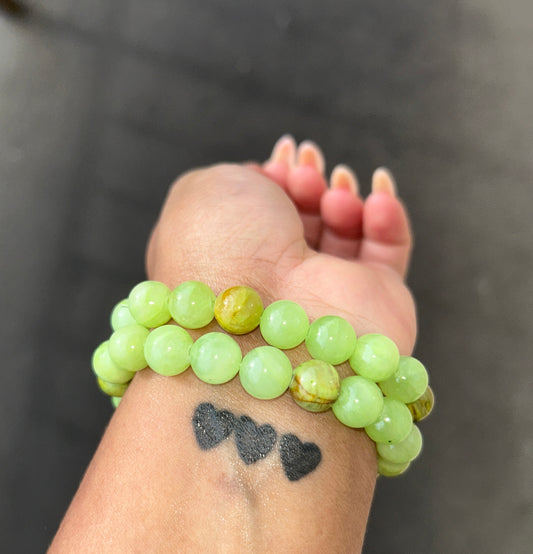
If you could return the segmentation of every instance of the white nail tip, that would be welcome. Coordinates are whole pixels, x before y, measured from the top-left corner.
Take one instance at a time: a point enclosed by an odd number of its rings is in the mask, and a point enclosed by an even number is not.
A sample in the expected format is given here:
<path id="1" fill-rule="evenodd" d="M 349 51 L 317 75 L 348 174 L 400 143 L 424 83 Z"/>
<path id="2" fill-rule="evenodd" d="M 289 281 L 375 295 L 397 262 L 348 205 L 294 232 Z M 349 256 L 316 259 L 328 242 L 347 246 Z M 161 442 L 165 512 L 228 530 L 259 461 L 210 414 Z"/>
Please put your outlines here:
<path id="1" fill-rule="evenodd" d="M 311 140 L 305 140 L 298 146 L 297 155 L 297 163 L 303 165 L 309 164 L 309 160 L 312 160 L 312 166 L 313 164 L 322 175 L 325 171 L 325 158 L 319 146 Z"/>
<path id="2" fill-rule="evenodd" d="M 346 165 L 340 164 L 333 169 L 330 180 L 332 190 L 333 189 L 349 189 L 353 194 L 357 195 L 359 191 L 359 186 L 357 177 L 353 170 Z"/>
<path id="3" fill-rule="evenodd" d="M 381 167 L 376 169 L 373 175 L 372 180 L 372 192 L 377 193 L 386 193 L 395 196 L 397 195 L 397 189 L 395 180 L 391 172 L 387 168 Z"/>
<path id="4" fill-rule="evenodd" d="M 294 165 L 296 154 L 296 142 L 292 136 L 288 134 L 281 136 L 275 144 L 269 161 L 278 162 L 286 162 L 290 165 Z"/>

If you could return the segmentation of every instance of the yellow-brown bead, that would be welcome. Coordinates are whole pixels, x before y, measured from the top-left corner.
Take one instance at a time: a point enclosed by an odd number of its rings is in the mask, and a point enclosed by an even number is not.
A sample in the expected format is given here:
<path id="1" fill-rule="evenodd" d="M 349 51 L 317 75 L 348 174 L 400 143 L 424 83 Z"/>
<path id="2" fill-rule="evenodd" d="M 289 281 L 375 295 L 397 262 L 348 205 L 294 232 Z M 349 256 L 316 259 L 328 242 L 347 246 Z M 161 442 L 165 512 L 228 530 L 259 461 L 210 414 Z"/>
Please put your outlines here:
<path id="1" fill-rule="evenodd" d="M 298 405 L 307 410 L 313 412 L 323 412 L 328 410 L 338 398 L 340 391 L 340 378 L 336 369 L 330 363 L 320 360 L 313 359 L 299 365 L 294 369 L 293 376 L 290 386 L 290 391 L 293 398 Z"/>
<path id="2" fill-rule="evenodd" d="M 215 318 L 221 327 L 228 332 L 233 334 L 240 335 L 248 333 L 252 331 L 259 325 L 261 316 L 263 312 L 263 306 L 262 301 L 258 293 L 252 288 L 245 286 L 234 286 L 220 293 L 216 299 L 214 307 Z"/>
<path id="3" fill-rule="evenodd" d="M 413 417 L 414 422 L 420 421 L 427 417 L 431 412 L 434 406 L 434 395 L 432 390 L 429 385 L 423 394 L 415 401 L 411 403 L 406 404 L 411 413 Z"/>

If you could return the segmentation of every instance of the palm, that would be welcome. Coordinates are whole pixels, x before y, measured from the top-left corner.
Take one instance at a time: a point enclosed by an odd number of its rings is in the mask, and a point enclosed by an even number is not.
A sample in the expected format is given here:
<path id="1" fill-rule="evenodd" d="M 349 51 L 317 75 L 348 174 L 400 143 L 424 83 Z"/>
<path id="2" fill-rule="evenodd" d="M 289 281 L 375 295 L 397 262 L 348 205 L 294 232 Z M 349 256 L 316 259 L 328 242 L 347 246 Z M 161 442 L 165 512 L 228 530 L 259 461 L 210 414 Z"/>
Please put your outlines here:
<path id="1" fill-rule="evenodd" d="M 236 166 L 222 166 L 189 174 L 179 180 L 170 193 L 149 246 L 148 255 L 148 273 L 150 278 L 163 280 L 172 285 L 191 278 L 204 280 L 217 289 L 240 283 L 250 284 L 260 291 L 267 301 L 284 298 L 297 300 L 304 305 L 312 319 L 326 313 L 342 315 L 351 321 L 359 334 L 381 332 L 393 338 L 403 353 L 410 353 L 415 337 L 415 318 L 412 298 L 400 275 L 385 264 L 355 259 L 348 260 L 310 249 L 304 236 L 305 230 L 300 215 L 287 195 L 275 184 L 255 172 Z"/>

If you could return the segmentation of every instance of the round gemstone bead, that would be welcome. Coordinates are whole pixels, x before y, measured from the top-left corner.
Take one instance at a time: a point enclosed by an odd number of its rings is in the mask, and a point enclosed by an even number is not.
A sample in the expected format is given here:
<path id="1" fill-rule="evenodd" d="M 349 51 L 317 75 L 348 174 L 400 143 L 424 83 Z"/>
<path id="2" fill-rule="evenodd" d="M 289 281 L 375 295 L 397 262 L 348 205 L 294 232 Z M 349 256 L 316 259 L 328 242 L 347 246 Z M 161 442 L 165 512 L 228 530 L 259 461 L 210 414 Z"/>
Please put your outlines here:
<path id="1" fill-rule="evenodd" d="M 106 395 L 114 397 L 122 397 L 129 385 L 128 383 L 120 384 L 114 383 L 110 383 L 98 377 L 97 382 L 99 387 Z"/>
<path id="2" fill-rule="evenodd" d="M 409 468 L 410 462 L 402 463 L 395 463 L 378 457 L 378 473 L 383 476 L 388 477 L 392 477 L 397 476 L 403 473 Z"/>
<path id="3" fill-rule="evenodd" d="M 388 461 L 399 464 L 407 463 L 415 459 L 421 451 L 422 447 L 422 435 L 418 427 L 413 424 L 410 433 L 404 440 L 394 444 L 389 444 L 377 443 L 377 451 L 380 457 Z"/>
<path id="4" fill-rule="evenodd" d="M 357 341 L 355 331 L 348 321 L 341 317 L 337 316 L 323 316 L 314 321 L 310 326 L 305 340 L 307 348 L 312 357 L 318 359 L 337 365 L 342 363 L 349 359 L 353 352 Z"/>
<path id="5" fill-rule="evenodd" d="M 261 317 L 260 328 L 263 337 L 267 343 L 273 346 L 284 350 L 291 349 L 299 345 L 305 340 L 309 327 L 309 320 L 307 315 L 303 308 L 295 302 L 284 300 L 271 303 L 264 311 Z"/>
<path id="6" fill-rule="evenodd" d="M 170 292 L 167 286 L 163 283 L 155 281 L 144 281 L 135 286 L 130 293 L 128 300 L 128 306 L 131 314 L 138 324 L 151 328 L 157 327 L 166 323 L 170 320 L 170 313 L 168 309 L 168 299 Z"/>
<path id="7" fill-rule="evenodd" d="M 216 297 L 214 293 L 208 285 L 198 281 L 191 280 L 182 283 L 175 288 L 169 296 L 168 305 L 171 316 L 180 326 L 190 329 L 198 329 L 206 326 L 214 319 L 214 305 Z"/>
<path id="8" fill-rule="evenodd" d="M 398 368 L 393 375 L 386 380 L 379 383 L 380 387 L 385 395 L 405 403 L 415 402 L 424 392 L 428 385 L 428 374 L 423 364 L 415 358 L 408 356 L 400 356 Z"/>
<path id="9" fill-rule="evenodd" d="M 128 303 L 128 299 L 124 299 L 117 303 L 114 308 L 111 314 L 111 326 L 114 331 L 122 327 L 129 325 L 136 324 L 136 321 L 129 310 Z"/>
<path id="10" fill-rule="evenodd" d="M 423 394 L 416 401 L 406 404 L 411 413 L 413 418 L 413 421 L 416 422 L 420 421 L 427 417 L 431 412 L 434 406 L 434 395 L 432 390 L 430 386 L 428 386 Z"/>
<path id="11" fill-rule="evenodd" d="M 296 403 L 305 409 L 312 412 L 323 412 L 329 409 L 339 396 L 340 388 L 340 378 L 336 369 L 330 364 L 321 360 L 310 360 L 303 363 L 294 369 L 292 380 L 290 386 L 290 391 L 292 396 Z"/>
<path id="12" fill-rule="evenodd" d="M 122 399 L 122 397 L 120 397 L 112 396 L 111 399 L 112 406 L 116 409 L 120 403 Z"/>
<path id="13" fill-rule="evenodd" d="M 214 310 L 216 320 L 223 329 L 230 333 L 239 335 L 248 333 L 252 331 L 259 325 L 261 316 L 263 312 L 263 305 L 259 294 L 252 288 L 245 286 L 236 286 L 228 289 L 219 294 L 215 301 Z"/>
<path id="14" fill-rule="evenodd" d="M 239 376 L 243 388 L 252 396 L 259 399 L 272 399 L 281 395 L 287 390 L 292 378 L 292 368 L 289 358 L 280 350 L 271 346 L 262 346 L 254 349 L 244 356 L 240 366 Z"/>
<path id="15" fill-rule="evenodd" d="M 212 384 L 220 384 L 228 382 L 235 377 L 239 370 L 240 364 L 242 360 L 242 353 L 240 348 L 236 341 L 231 337 L 223 333 L 213 332 L 204 335 L 197 339 L 191 348 L 190 352 L 191 366 L 195 374 L 203 381 Z"/>
<path id="16" fill-rule="evenodd" d="M 409 435 L 413 424 L 411 414 L 406 405 L 397 400 L 386 397 L 383 398 L 383 409 L 378 419 L 373 423 L 364 428 L 369 437 L 377 443 L 394 444 L 401 442 Z"/>
<path id="17" fill-rule="evenodd" d="M 120 384 L 129 382 L 133 378 L 134 373 L 123 369 L 116 364 L 111 358 L 109 354 L 109 341 L 105 341 L 97 347 L 92 358 L 92 365 L 94 373 L 103 380 L 112 383 Z"/>
<path id="18" fill-rule="evenodd" d="M 372 380 L 376 382 L 386 380 L 397 370 L 399 362 L 399 352 L 395 343 L 386 336 L 378 334 L 369 334 L 360 336 L 349 361 L 351 367 L 357 374 Z"/>
<path id="19" fill-rule="evenodd" d="M 175 325 L 164 325 L 151 331 L 144 345 L 144 354 L 147 362 L 151 369 L 157 373 L 166 376 L 172 376 L 180 374 L 190 366 L 189 350 L 194 341 L 186 330 Z"/>
<path id="20" fill-rule="evenodd" d="M 130 371 L 135 372 L 145 368 L 147 365 L 144 355 L 144 344 L 149 334 L 149 330 L 145 327 L 138 324 L 123 327 L 114 332 L 109 340 L 109 354 L 112 360 L 120 367 Z"/>
<path id="21" fill-rule="evenodd" d="M 363 377 L 357 376 L 351 376 L 342 380 L 339 397 L 332 407 L 333 412 L 339 421 L 345 425 L 355 428 L 360 428 L 365 427 L 377 420 L 381 413 L 383 408 L 383 396 L 381 391 L 375 383 Z"/>

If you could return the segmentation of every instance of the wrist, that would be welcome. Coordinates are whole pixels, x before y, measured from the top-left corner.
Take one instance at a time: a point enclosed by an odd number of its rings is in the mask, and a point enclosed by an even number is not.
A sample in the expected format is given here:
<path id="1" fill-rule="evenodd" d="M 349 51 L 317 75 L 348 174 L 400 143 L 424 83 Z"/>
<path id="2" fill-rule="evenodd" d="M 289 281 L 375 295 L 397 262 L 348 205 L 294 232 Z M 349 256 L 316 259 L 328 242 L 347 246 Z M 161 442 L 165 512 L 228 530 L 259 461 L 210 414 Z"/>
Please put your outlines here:
<path id="1" fill-rule="evenodd" d="M 329 427 L 329 433 L 336 434 L 347 430 L 338 421 L 330 410 L 322 414 L 313 414 L 299 407 L 294 401 L 288 391 L 278 398 L 270 400 L 259 400 L 249 395 L 242 387 L 238 375 L 229 382 L 222 385 L 211 385 L 195 378 L 191 368 L 188 369 L 187 391 L 202 394 L 212 402 L 223 400 L 228 406 L 238 409 L 243 413 L 252 408 L 256 414 L 260 414 L 267 419 L 272 415 L 277 420 L 298 421 L 302 428 L 311 428 L 320 421 L 320 427 Z M 194 277 L 208 285 L 213 290 L 218 292 L 224 290 L 230 283 L 253 287 L 259 292 L 265 307 L 283 297 L 277 287 L 270 284 L 270 279 L 265 279 L 259 284 L 253 276 L 234 280 L 227 276 L 215 275 L 211 281 L 204 277 Z M 239 346 L 243 357 L 256 348 L 268 346 L 258 326 L 249 333 L 231 336 Z M 332 310 L 325 302 L 298 295 L 291 298 L 294 302 L 298 302 L 307 313 L 312 313 L 314 319 L 327 314 Z M 348 429 L 348 434 L 342 439 L 356 443 L 358 447 L 362 445 L 372 453 L 370 466 L 375 468 L 375 445 L 362 429 Z M 312 358 L 304 342 L 293 348 L 284 351 L 293 369 Z M 214 318 L 208 325 L 200 329 L 187 329 L 194 341 L 209 333 L 225 331 Z M 347 361 L 335 366 L 341 379 L 355 374 Z M 175 272 L 172 277 L 165 280 L 164 276 L 160 277 L 171 290 L 185 278 Z M 176 380 L 182 379 L 183 375 L 177 375 Z"/>
<path id="2" fill-rule="evenodd" d="M 255 398 L 245 391 L 238 376 L 221 385 L 214 385 L 203 382 L 190 370 L 171 378 L 161 377 L 150 370 L 142 371 L 142 379 L 138 379 L 136 385 L 145 388 L 167 404 L 169 411 L 173 405 L 178 405 L 192 415 L 199 406 L 209 404 L 217 411 L 228 411 L 236 417 L 250 417 L 259 425 L 270 425 L 275 428 L 280 436 L 289 434 L 298 436 L 301 441 L 320 445 L 322 451 L 327 452 L 328 464 L 340 462 L 344 467 L 357 468 L 359 475 L 365 475 L 371 490 L 377 474 L 375 445 L 362 429 L 353 429 L 340 424 L 331 410 L 314 414 L 303 409 L 296 404 L 288 391 L 275 399 L 263 400 Z M 279 464 L 264 464 L 260 481 L 254 473 L 251 479 L 249 472 L 240 472 L 238 478 L 257 493 L 261 488 L 261 484 L 281 475 Z M 258 327 L 247 333 L 231 336 L 240 348 L 243 358 L 254 349 L 268 345 Z M 304 342 L 295 347 L 284 351 L 293 369 L 312 358 Z M 265 307 L 279 299 L 279 293 L 273 288 L 260 287 L 249 278 L 238 283 L 247 286 L 255 285 L 260 292 Z M 187 329 L 194 342 L 210 333 L 226 332 L 214 318 L 208 325 L 198 329 Z M 348 363 L 343 363 L 335 366 L 341 378 L 354 374 Z M 218 292 L 223 290 L 229 282 L 217 276 L 217 283 L 205 283 Z M 313 311 L 322 315 L 328 313 L 328 306 L 319 306 L 315 301 Z M 182 281 L 169 281 L 167 285 L 172 289 Z"/>
<path id="3" fill-rule="evenodd" d="M 229 383 L 237 375 L 247 393 L 257 399 L 277 399 L 289 389 L 296 403 L 311 412 L 325 412 L 331 407 L 337 420 L 351 428 L 364 429 L 369 437 L 380 445 L 380 473 L 391 476 L 402 473 L 420 452 L 421 436 L 417 427 L 413 426 L 414 408 L 425 407 L 428 379 L 424 366 L 414 358 L 400 355 L 396 344 L 384 335 L 372 333 L 357 338 L 351 322 L 337 315 L 325 315 L 310 322 L 303 308 L 293 300 L 275 301 L 265 308 L 258 292 L 247 286 L 234 286 L 216 295 L 208 285 L 194 280 L 181 283 L 172 290 L 162 282 L 146 281 L 135 286 L 128 297 L 126 311 L 136 324 L 121 323 L 109 340 L 99 346 L 93 358 L 93 367 L 102 389 L 110 395 L 121 396 L 126 387 L 122 370 L 134 372 L 148 366 L 161 375 L 171 377 L 181 374 L 190 366 L 200 380 L 215 385 Z M 207 404 L 214 415 L 214 422 L 206 422 L 206 432 L 232 433 L 234 421 L 219 422 L 215 406 Z M 122 301 L 113 312 L 112 318 L 124 309 Z M 240 338 L 238 342 L 225 333 L 231 333 Z M 165 324 L 172 318 L 179 326 Z M 289 356 L 281 350 L 292 351 Z M 356 374 L 351 373 L 346 361 Z M 261 337 L 269 344 L 263 345 Z"/>

